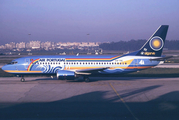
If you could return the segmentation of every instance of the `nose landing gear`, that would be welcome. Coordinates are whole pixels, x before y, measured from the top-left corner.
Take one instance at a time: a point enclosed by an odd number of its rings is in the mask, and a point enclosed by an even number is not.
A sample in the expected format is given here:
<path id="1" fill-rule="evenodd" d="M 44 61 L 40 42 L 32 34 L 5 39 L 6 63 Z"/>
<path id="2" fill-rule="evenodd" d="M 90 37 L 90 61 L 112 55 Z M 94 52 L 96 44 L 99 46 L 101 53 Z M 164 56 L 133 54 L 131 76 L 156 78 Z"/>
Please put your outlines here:
<path id="1" fill-rule="evenodd" d="M 20 81 L 23 82 L 25 82 L 25 78 L 22 76 Z"/>

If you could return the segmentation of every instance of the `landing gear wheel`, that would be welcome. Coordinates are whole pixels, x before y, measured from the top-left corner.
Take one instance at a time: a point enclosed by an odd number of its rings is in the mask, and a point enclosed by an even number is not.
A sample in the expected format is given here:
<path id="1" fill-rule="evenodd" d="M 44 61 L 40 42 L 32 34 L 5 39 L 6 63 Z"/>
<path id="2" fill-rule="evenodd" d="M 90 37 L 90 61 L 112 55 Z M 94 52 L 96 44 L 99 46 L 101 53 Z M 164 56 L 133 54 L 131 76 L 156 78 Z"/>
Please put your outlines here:
<path id="1" fill-rule="evenodd" d="M 84 81 L 87 82 L 91 81 L 90 80 L 88 77 L 84 77 Z"/>
<path id="2" fill-rule="evenodd" d="M 20 81 L 23 82 L 25 82 L 25 79 L 22 77 Z"/>

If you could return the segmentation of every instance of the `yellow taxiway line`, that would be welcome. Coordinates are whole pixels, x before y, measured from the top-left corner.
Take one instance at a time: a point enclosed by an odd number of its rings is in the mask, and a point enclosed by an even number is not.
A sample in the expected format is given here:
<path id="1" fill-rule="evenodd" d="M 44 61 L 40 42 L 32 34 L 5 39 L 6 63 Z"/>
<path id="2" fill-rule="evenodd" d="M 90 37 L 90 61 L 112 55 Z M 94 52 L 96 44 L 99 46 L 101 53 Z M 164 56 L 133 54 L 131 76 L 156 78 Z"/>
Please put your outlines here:
<path id="1" fill-rule="evenodd" d="M 129 107 L 122 98 L 116 90 L 110 82 L 109 84 L 116 94 L 120 99 L 128 110 L 134 118 L 135 120 L 139 120 L 134 114 Z"/>

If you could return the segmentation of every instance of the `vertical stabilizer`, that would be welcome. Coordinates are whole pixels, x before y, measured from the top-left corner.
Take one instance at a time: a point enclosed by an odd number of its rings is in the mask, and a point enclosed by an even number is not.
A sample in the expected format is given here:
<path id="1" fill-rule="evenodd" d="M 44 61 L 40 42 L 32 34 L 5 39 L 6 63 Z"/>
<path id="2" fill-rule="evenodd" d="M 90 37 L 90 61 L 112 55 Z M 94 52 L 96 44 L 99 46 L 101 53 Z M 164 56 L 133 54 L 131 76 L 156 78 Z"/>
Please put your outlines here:
<path id="1" fill-rule="evenodd" d="M 166 25 L 161 25 L 148 40 L 137 53 L 136 55 L 139 56 L 161 56 L 165 42 L 165 39 L 167 34 L 168 28 L 170 26 Z"/>

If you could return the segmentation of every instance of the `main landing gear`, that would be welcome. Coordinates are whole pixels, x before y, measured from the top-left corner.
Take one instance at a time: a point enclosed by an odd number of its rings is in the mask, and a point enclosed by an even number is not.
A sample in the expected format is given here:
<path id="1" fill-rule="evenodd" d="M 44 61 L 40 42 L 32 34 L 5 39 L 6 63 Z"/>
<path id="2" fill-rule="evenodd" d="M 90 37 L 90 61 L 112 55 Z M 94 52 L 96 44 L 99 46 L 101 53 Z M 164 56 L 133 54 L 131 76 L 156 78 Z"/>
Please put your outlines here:
<path id="1" fill-rule="evenodd" d="M 90 81 L 89 77 L 85 77 L 83 78 L 85 82 L 90 82 Z"/>
<path id="2" fill-rule="evenodd" d="M 21 78 L 20 82 L 21 80 L 21 82 L 25 82 L 25 79 L 22 75 Z"/>

